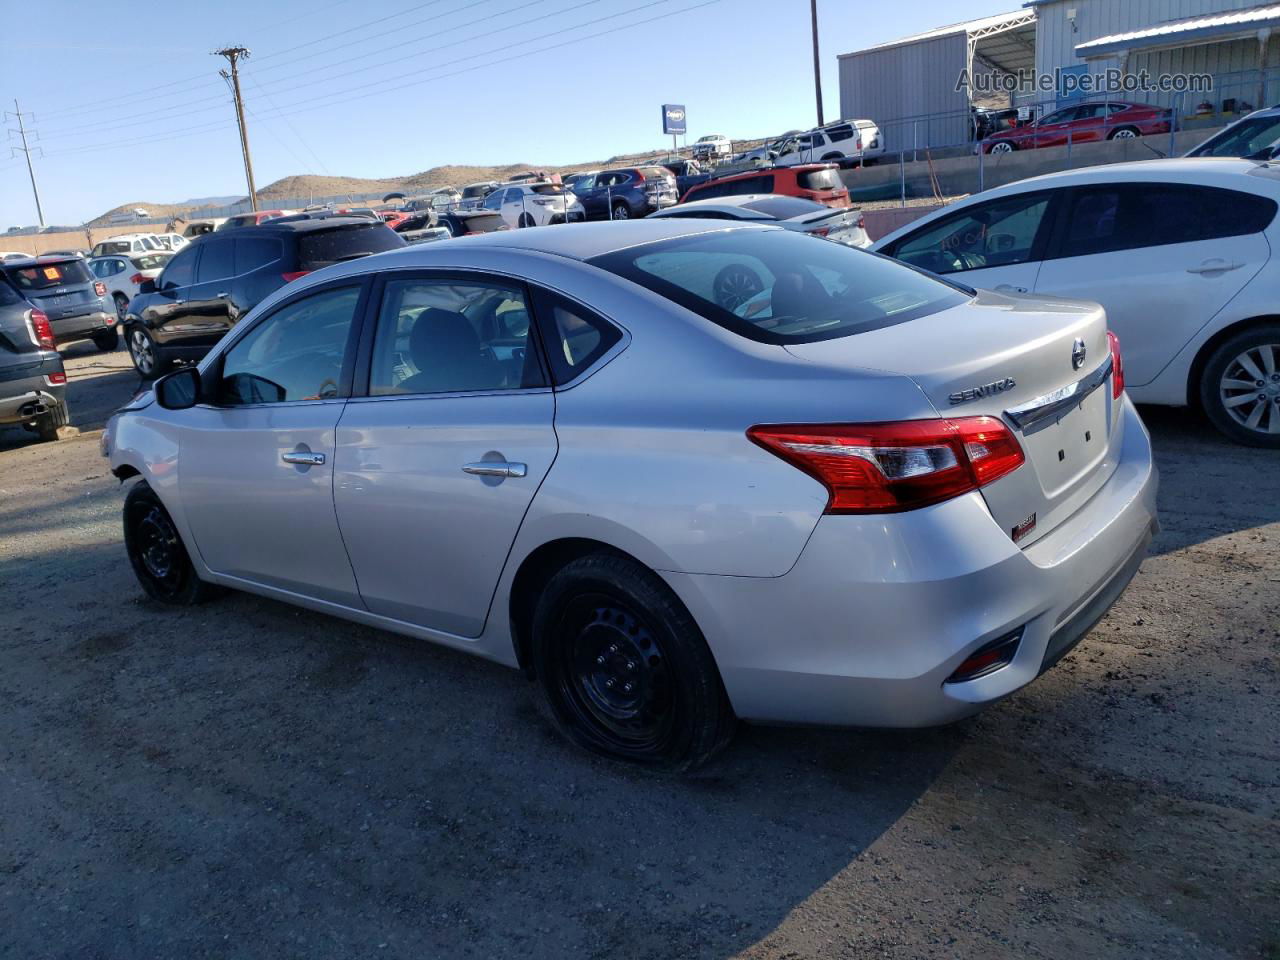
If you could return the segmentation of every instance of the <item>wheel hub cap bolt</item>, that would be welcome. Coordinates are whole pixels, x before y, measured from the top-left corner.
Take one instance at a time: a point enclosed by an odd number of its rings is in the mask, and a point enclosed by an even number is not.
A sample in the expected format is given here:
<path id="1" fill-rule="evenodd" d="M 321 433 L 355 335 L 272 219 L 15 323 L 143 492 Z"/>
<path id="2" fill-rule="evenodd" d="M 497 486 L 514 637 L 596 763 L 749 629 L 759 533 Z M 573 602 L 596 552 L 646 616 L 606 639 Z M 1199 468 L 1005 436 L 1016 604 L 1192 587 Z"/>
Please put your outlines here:
<path id="1" fill-rule="evenodd" d="M 635 671 L 637 664 L 633 661 L 627 661 L 626 667 L 628 671 Z"/>
<path id="2" fill-rule="evenodd" d="M 597 657 L 596 661 L 598 665 L 603 665 L 606 661 L 605 655 L 601 655 Z"/>
<path id="3" fill-rule="evenodd" d="M 633 685 L 629 682 L 624 684 L 623 688 L 623 692 L 629 694 L 633 691 Z"/>
<path id="4" fill-rule="evenodd" d="M 610 678 L 605 681 L 605 687 L 610 689 L 614 688 L 615 682 L 612 678 Z"/>

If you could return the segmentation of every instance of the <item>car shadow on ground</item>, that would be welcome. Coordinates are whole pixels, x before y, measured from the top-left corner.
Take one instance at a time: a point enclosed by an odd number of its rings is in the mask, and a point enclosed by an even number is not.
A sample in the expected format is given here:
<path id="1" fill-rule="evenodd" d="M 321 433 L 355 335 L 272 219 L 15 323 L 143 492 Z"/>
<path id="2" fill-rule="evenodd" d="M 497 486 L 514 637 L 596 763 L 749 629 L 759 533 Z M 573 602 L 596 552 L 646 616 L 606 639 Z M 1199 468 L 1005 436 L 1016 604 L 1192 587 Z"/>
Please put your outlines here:
<path id="1" fill-rule="evenodd" d="M 1160 473 L 1159 511 L 1162 531 L 1151 546 L 1151 555 L 1162 555 L 1235 532 L 1244 531 L 1280 520 L 1280 481 L 1277 472 L 1280 451 L 1241 445 L 1224 438 L 1200 413 L 1187 408 L 1144 406 L 1139 410 L 1151 434 L 1154 454 Z M 1240 476 L 1256 476 L 1255 484 L 1240 484 Z"/>
<path id="2" fill-rule="evenodd" d="M 48 617 L 23 623 L 0 641 L 6 667 L 0 688 L 6 814 L 0 840 L 21 880 L 9 892 L 10 946 L 31 955 L 49 947 L 39 892 L 53 890 L 78 923 L 56 937 L 72 954 L 142 955 L 163 944 L 170 954 L 203 955 L 213 942 L 237 955 L 358 956 L 391 942 L 391 955 L 465 955 L 586 956 L 729 957 L 757 942 L 868 847 L 923 795 L 963 739 L 957 729 L 887 734 L 744 728 L 726 756 L 692 779 L 665 777 L 591 758 L 565 742 L 545 721 L 523 676 L 462 654 L 237 593 L 185 611 L 152 604 L 130 582 L 120 546 L 105 544 L 73 552 L 48 552 L 10 570 L 19 594 L 62 585 L 62 604 Z M 98 582 L 104 590 L 66 589 L 69 582 Z"/>

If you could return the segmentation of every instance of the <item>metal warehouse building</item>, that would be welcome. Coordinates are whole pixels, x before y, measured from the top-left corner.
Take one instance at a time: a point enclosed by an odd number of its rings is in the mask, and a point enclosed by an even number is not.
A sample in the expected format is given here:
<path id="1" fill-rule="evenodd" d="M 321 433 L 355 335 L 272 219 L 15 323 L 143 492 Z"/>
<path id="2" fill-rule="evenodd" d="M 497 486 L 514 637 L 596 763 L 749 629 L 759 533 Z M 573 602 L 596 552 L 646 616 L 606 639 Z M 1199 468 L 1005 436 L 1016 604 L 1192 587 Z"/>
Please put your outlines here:
<path id="1" fill-rule="evenodd" d="M 1033 93 L 979 95 L 955 88 L 962 71 L 1015 75 L 1029 68 L 1050 76 L 1122 70 L 1128 75 L 1206 73 L 1214 77 L 1212 92 L 1114 94 L 1118 98 L 1174 107 L 1182 117 L 1201 116 L 1206 123 L 1225 122 L 1258 106 L 1280 103 L 1280 35 L 1280 4 L 1259 5 L 1229 0 L 1032 0 L 1019 10 L 937 29 L 839 57 L 841 117 L 872 119 L 880 125 L 889 152 L 916 147 L 954 145 L 970 139 L 970 106 L 1031 106 L 1046 111 L 1071 98 L 1061 89 Z"/>

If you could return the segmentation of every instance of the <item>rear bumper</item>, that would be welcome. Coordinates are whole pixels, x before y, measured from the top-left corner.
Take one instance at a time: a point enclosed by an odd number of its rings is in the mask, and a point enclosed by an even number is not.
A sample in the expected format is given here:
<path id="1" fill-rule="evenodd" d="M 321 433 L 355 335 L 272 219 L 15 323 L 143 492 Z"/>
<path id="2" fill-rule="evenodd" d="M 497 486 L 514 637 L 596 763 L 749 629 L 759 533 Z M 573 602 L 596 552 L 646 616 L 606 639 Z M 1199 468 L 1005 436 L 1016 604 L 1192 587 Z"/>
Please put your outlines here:
<path id="1" fill-rule="evenodd" d="M 41 415 L 44 409 L 65 403 L 65 385 L 49 386 L 44 383 L 43 378 L 33 381 L 22 381 L 0 384 L 0 424 L 25 423 Z"/>
<path id="2" fill-rule="evenodd" d="M 118 318 L 115 312 L 95 310 L 78 315 L 49 320 L 56 340 L 59 344 L 88 337 L 116 326 Z"/>
<path id="3" fill-rule="evenodd" d="M 766 579 L 665 573 L 665 577 L 687 605 L 707 637 L 736 713 L 743 719 L 770 722 L 911 728 L 943 724 L 962 718 L 1026 685 L 1070 650 L 1106 612 L 1134 575 L 1156 530 L 1156 475 L 1148 434 L 1127 398 L 1121 461 L 1107 483 L 1075 515 L 1023 551 L 1013 544 L 976 493 L 925 509 L 897 515 L 823 516 L 794 568 L 782 577 Z M 958 666 L 980 646 L 1020 628 L 1023 634 L 1016 653 L 1007 665 L 973 681 L 946 683 Z"/>

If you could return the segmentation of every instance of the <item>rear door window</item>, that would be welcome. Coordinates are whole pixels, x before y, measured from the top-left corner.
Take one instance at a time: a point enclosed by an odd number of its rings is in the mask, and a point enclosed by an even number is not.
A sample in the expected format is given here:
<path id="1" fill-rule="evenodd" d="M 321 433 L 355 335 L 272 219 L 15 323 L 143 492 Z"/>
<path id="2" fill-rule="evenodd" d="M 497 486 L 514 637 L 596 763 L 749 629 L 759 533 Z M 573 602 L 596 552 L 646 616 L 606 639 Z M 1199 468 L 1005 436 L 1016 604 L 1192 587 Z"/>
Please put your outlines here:
<path id="1" fill-rule="evenodd" d="M 215 282 L 231 277 L 234 272 L 234 240 L 220 240 L 206 241 L 198 267 L 196 278 L 197 283 Z"/>
<path id="2" fill-rule="evenodd" d="M 1195 185 L 1150 183 L 1146 184 L 1116 184 L 1076 189 L 1070 193 L 1058 256 L 1071 257 L 1247 235 L 1263 231 L 1275 217 L 1278 205 L 1272 199 L 1236 191 Z"/>
<path id="3" fill-rule="evenodd" d="M 403 238 L 380 222 L 371 222 L 357 226 L 300 234 L 298 240 L 299 270 L 316 270 L 336 263 L 405 246 Z"/>
<path id="4" fill-rule="evenodd" d="M 237 277 L 243 275 L 282 258 L 282 243 L 278 238 L 268 237 L 253 237 L 237 236 L 235 239 L 234 272 Z"/>

